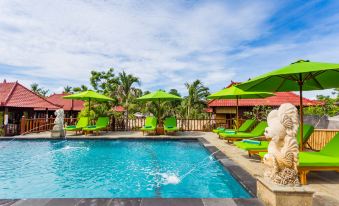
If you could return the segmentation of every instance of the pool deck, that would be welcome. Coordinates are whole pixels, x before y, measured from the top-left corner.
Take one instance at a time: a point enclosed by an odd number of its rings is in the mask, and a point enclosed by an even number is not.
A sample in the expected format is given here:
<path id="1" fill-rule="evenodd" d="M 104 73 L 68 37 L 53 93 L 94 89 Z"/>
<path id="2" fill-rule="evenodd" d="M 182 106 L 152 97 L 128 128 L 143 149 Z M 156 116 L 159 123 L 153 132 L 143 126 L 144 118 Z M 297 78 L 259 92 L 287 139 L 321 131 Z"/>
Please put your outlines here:
<path id="1" fill-rule="evenodd" d="M 212 152 L 219 150 L 215 155 L 220 161 L 251 193 L 255 193 L 256 187 L 253 180 L 257 177 L 262 177 L 264 166 L 259 159 L 249 158 L 246 152 L 232 145 L 225 143 L 225 141 L 218 139 L 216 134 L 209 132 L 179 132 L 174 136 L 142 136 L 142 132 L 110 132 L 103 133 L 99 136 L 74 136 L 70 133 L 67 138 L 72 139 L 82 139 L 86 138 L 91 139 L 107 139 L 140 138 L 150 138 L 154 139 L 175 138 L 183 139 L 184 138 L 195 138 L 202 137 L 200 139 L 204 146 Z M 0 200 L 0 205 L 10 205 L 15 206 L 32 205 L 36 206 L 61 205 L 65 206 L 72 205 L 202 205 L 209 206 L 230 205 L 234 206 L 243 205 L 261 205 L 257 198 L 247 199 L 203 199 L 199 198 L 193 199 L 182 199 L 170 198 L 166 199 L 148 198 L 143 199 L 41 199 L 19 200 Z M 308 183 L 305 187 L 316 192 L 314 198 L 313 206 L 317 206 L 323 205 L 330 206 L 339 205 L 339 172 L 311 172 L 308 176 Z M 49 133 L 41 133 L 15 137 L 18 139 L 30 139 L 45 138 L 49 136 Z"/>

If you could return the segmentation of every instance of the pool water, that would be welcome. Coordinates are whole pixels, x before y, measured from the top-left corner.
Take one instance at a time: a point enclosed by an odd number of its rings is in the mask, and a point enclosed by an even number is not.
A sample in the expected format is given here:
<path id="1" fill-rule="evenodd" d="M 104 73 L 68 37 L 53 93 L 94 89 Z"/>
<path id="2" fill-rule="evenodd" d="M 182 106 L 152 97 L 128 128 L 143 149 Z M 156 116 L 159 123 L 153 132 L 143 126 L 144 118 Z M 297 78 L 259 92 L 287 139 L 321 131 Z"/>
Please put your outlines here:
<path id="1" fill-rule="evenodd" d="M 25 141 L 0 141 L 0 198 L 99 198 L 151 198 L 155 197 L 172 198 L 250 198 L 250 194 L 233 178 L 231 174 L 222 167 L 198 141 L 147 140 L 60 140 L 51 141 L 39 140 Z"/>

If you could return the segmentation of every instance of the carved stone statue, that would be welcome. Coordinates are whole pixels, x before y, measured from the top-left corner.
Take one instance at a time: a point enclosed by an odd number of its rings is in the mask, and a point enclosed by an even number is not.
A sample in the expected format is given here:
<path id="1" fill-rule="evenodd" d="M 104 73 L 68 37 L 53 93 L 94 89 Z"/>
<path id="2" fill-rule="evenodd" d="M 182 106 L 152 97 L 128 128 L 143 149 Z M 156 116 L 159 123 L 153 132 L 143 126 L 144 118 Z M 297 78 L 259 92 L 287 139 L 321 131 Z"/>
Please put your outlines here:
<path id="1" fill-rule="evenodd" d="M 56 110 L 54 114 L 55 114 L 56 118 L 55 119 L 53 128 L 51 132 L 51 136 L 54 137 L 65 137 L 64 126 L 64 111 L 63 109 L 60 109 Z"/>
<path id="2" fill-rule="evenodd" d="M 265 169 L 264 177 L 268 179 L 272 182 L 280 185 L 297 186 L 299 185 L 298 172 L 297 168 L 298 162 L 298 154 L 299 152 L 296 137 L 299 125 L 298 115 L 298 111 L 296 107 L 289 103 L 285 103 L 280 106 L 278 110 L 272 110 L 269 114 L 267 118 L 268 126 L 265 131 L 266 138 L 271 138 L 268 148 L 268 153 L 264 156 L 263 163 L 269 167 Z"/>

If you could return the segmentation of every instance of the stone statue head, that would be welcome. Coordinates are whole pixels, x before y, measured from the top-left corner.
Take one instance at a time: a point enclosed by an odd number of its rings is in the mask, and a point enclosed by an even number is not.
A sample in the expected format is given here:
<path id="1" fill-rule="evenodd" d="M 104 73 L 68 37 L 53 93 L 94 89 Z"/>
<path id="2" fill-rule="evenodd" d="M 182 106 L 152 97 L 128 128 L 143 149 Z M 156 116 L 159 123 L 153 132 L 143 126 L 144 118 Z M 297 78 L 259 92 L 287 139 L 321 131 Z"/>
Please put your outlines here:
<path id="1" fill-rule="evenodd" d="M 267 118 L 268 127 L 265 130 L 265 134 L 266 138 L 270 138 L 273 141 L 278 144 L 283 142 L 287 136 L 290 137 L 295 137 L 298 129 L 299 123 L 298 116 L 298 112 L 297 108 L 293 105 L 289 103 L 285 103 L 280 106 L 278 110 L 272 110 L 269 114 Z"/>

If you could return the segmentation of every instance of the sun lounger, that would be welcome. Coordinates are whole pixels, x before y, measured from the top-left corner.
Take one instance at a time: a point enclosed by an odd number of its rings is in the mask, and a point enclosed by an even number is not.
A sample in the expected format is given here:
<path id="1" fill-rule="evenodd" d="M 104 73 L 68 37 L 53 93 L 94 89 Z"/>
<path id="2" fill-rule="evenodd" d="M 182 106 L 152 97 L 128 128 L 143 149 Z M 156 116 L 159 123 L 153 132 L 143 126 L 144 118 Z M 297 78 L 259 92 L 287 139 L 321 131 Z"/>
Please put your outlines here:
<path id="1" fill-rule="evenodd" d="M 175 117 L 169 117 L 165 119 L 164 122 L 164 129 L 165 133 L 174 132 L 178 131 L 177 125 L 177 121 Z"/>
<path id="2" fill-rule="evenodd" d="M 141 131 L 143 132 L 143 136 L 145 132 L 153 132 L 155 133 L 157 125 L 157 119 L 156 117 L 148 116 L 150 117 L 146 117 L 145 124 L 141 129 Z"/>
<path id="3" fill-rule="evenodd" d="M 257 122 L 254 120 L 250 119 L 248 120 L 247 120 L 239 127 L 238 132 L 245 132 L 249 130 L 249 129 L 253 127 L 253 125 Z M 227 131 L 234 131 L 232 132 L 236 131 L 231 129 L 226 129 L 222 127 L 218 127 L 218 128 L 213 130 L 212 132 L 217 134 Z"/>
<path id="4" fill-rule="evenodd" d="M 97 121 L 96 120 L 96 125 L 90 125 L 82 129 L 86 133 L 92 132 L 97 134 L 98 135 L 100 131 L 104 130 L 108 130 L 107 129 L 109 125 L 109 117 L 99 117 Z"/>
<path id="5" fill-rule="evenodd" d="M 254 154 L 259 154 L 259 152 L 267 152 L 269 141 L 259 141 L 251 142 L 247 140 L 242 140 L 244 141 L 238 141 L 233 143 L 239 148 L 248 151 L 249 156 L 253 155 Z M 306 144 L 307 142 L 314 130 L 314 127 L 311 125 L 305 124 L 303 128 L 303 144 Z M 300 133 L 298 129 L 297 137 L 298 145 L 300 141 Z"/>
<path id="6" fill-rule="evenodd" d="M 88 117 L 80 117 L 77 123 L 75 124 L 77 125 L 70 125 L 64 128 L 66 134 L 67 131 L 75 131 L 76 133 L 76 134 L 88 125 Z"/>
<path id="7" fill-rule="evenodd" d="M 239 141 L 243 139 L 248 139 L 256 137 L 263 137 L 264 132 L 266 127 L 267 127 L 267 123 L 266 121 L 262 121 L 250 132 L 227 132 L 219 133 L 219 136 L 229 142 Z"/>
<path id="8" fill-rule="evenodd" d="M 307 184 L 307 174 L 311 171 L 339 171 L 339 133 L 337 133 L 331 140 L 330 142 L 325 145 L 325 147 L 318 152 L 300 152 L 299 155 L 299 159 L 298 172 L 299 170 L 301 184 Z"/>

